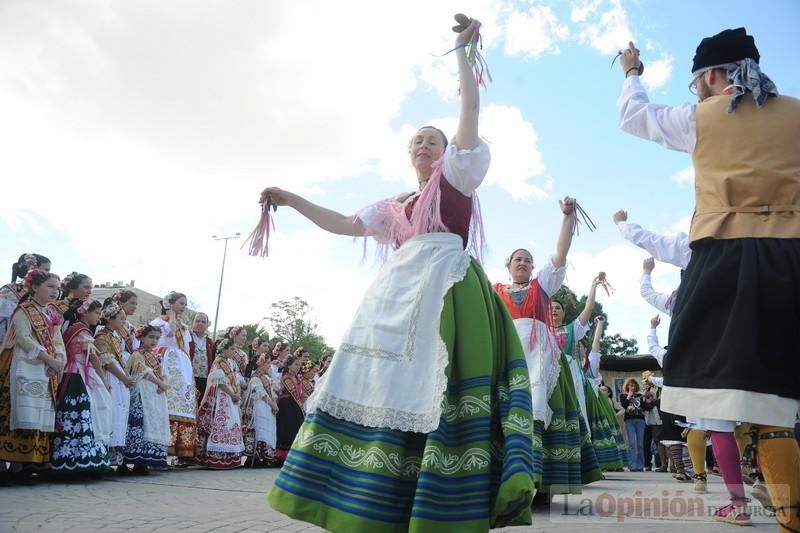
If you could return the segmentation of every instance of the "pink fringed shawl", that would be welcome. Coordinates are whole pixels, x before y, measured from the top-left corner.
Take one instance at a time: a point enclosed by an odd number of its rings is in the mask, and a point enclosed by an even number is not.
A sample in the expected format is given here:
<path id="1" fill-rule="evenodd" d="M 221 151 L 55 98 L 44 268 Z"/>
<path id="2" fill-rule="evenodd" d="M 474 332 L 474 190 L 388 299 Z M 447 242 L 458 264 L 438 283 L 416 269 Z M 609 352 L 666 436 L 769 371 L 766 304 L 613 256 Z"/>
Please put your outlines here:
<path id="1" fill-rule="evenodd" d="M 443 223 L 441 202 L 442 190 L 442 179 L 446 179 L 442 172 L 443 158 L 431 165 L 433 170 L 430 178 L 415 201 L 408 197 L 401 197 L 383 200 L 374 206 L 377 210 L 374 224 L 366 224 L 365 236 L 375 235 L 378 241 L 377 254 L 381 261 L 385 261 L 390 248 L 397 249 L 410 238 L 427 233 L 444 232 L 454 232 Z M 484 228 L 482 221 L 480 205 L 477 193 L 472 191 L 468 237 L 465 249 L 482 263 L 486 248 Z M 408 201 L 413 202 L 410 218 L 407 212 Z"/>

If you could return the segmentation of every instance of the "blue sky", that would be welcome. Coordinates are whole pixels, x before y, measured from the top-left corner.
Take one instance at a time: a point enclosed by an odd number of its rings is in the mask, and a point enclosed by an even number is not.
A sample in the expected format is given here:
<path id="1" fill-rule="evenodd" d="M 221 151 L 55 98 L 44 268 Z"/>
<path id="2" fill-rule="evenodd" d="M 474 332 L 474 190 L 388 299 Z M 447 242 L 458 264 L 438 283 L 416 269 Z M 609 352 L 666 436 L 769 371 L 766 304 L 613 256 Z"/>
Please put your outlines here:
<path id="1" fill-rule="evenodd" d="M 473 0 L 456 3 L 407 2 L 388 24 L 380 4 L 364 2 L 246 2 L 220 5 L 202 2 L 7 3 L 0 6 L 0 142 L 7 152 L 0 160 L 0 174 L 8 192 L 0 208 L 0 261 L 7 266 L 22 252 L 33 251 L 52 257 L 56 272 L 85 271 L 97 282 L 136 279 L 138 286 L 156 293 L 182 289 L 201 309 L 213 312 L 222 247 L 209 236 L 238 231 L 246 235 L 256 221 L 258 191 L 270 184 L 309 194 L 312 200 L 346 213 L 413 187 L 413 173 L 405 162 L 405 143 L 417 126 L 433 122 L 452 133 L 457 104 L 453 57 L 433 57 L 449 49 L 451 14 L 460 10 L 484 21 L 485 54 L 495 80 L 482 95 L 482 133 L 492 144 L 493 166 L 480 193 L 490 246 L 485 266 L 493 281 L 504 281 L 503 257 L 514 248 L 529 246 L 540 265 L 553 252 L 560 219 L 556 198 L 573 194 L 599 225 L 595 234 L 584 231 L 574 241 L 567 283 L 582 294 L 597 271 L 605 270 L 617 293 L 601 297 L 616 332 L 644 340 L 652 310 L 638 298 L 638 277 L 645 254 L 624 243 L 610 219 L 615 209 L 626 208 L 632 220 L 664 234 L 686 229 L 694 201 L 689 156 L 631 137 L 618 130 L 616 102 L 623 79 L 619 67 L 609 68 L 615 51 L 632 36 L 643 53 L 651 99 L 673 105 L 693 101 L 687 88 L 694 49 L 702 37 L 743 24 L 756 39 L 763 67 L 784 94 L 800 95 L 800 81 L 790 49 L 800 27 L 800 3 L 774 0 L 754 8 L 751 2 L 626 1 L 524 2 Z M 308 299 L 327 342 L 336 344 L 377 267 L 361 259 L 362 244 L 324 234 L 289 210 L 278 211 L 271 258 L 257 259 L 231 248 L 220 325 L 261 320 L 274 300 L 297 295 Z M 678 283 L 677 269 L 659 264 L 654 277 L 656 288 L 668 292 Z"/>

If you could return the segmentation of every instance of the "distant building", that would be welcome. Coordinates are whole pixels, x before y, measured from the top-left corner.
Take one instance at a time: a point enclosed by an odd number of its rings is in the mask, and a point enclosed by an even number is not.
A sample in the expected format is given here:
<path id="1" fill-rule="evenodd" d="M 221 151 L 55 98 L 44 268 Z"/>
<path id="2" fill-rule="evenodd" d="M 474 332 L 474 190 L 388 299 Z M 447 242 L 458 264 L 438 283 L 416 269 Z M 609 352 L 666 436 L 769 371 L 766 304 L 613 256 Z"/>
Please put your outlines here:
<path id="1" fill-rule="evenodd" d="M 145 325 L 154 319 L 159 317 L 161 313 L 160 302 L 163 296 L 156 295 L 135 287 L 135 282 L 132 280 L 128 285 L 122 282 L 110 283 L 104 283 L 95 285 L 92 291 L 92 297 L 101 302 L 110 297 L 118 290 L 125 289 L 132 291 L 137 295 L 138 306 L 135 314 L 128 317 L 132 324 L 137 325 Z M 196 312 L 188 308 L 182 318 L 183 322 L 190 323 Z"/>

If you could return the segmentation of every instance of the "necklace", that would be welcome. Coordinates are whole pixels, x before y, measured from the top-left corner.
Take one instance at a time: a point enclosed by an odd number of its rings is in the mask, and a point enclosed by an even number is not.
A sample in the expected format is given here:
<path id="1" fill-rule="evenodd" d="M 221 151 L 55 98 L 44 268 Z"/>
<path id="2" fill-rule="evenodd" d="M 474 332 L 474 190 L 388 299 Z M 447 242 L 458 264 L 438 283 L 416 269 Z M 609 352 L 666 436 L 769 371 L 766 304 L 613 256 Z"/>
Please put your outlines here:
<path id="1" fill-rule="evenodd" d="M 512 280 L 512 284 L 508 287 L 510 291 L 519 291 L 524 290 L 529 288 L 531 283 L 531 280 L 529 280 L 523 283 L 513 282 Z"/>

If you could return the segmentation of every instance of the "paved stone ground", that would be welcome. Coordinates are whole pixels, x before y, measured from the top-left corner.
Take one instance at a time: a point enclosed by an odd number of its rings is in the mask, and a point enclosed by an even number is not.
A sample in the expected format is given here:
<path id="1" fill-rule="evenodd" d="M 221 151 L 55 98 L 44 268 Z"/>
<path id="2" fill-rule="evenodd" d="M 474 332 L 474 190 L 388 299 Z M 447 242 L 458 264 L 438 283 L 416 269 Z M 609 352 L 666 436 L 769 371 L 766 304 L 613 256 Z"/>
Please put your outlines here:
<path id="1" fill-rule="evenodd" d="M 266 502 L 265 494 L 278 472 L 270 469 L 217 472 L 196 469 L 154 472 L 148 477 L 117 478 L 83 483 L 46 483 L 33 487 L 0 487 L 0 531 L 39 532 L 220 532 L 270 532 L 274 533 L 321 532 L 320 528 L 289 519 L 273 511 Z M 498 531 L 509 533 L 562 531 L 588 533 L 616 531 L 646 531 L 651 533 L 696 532 L 737 532 L 737 527 L 716 523 L 706 517 L 660 517 L 620 523 L 613 518 L 563 516 L 563 503 L 557 502 L 549 509 L 536 509 L 534 526 L 507 528 Z M 633 496 L 637 486 L 646 493 L 655 490 L 657 494 L 675 496 L 675 490 L 691 491 L 691 485 L 675 483 L 669 474 L 651 473 L 610 473 L 608 479 L 586 487 L 583 495 L 570 499 L 569 508 L 575 514 L 582 498 L 604 503 L 606 511 L 617 505 L 620 497 Z M 720 477 L 710 476 L 709 492 L 703 500 L 706 506 L 723 504 L 725 491 Z M 763 515 L 763 509 L 753 501 L 756 526 L 751 531 L 775 531 L 774 519 Z"/>

